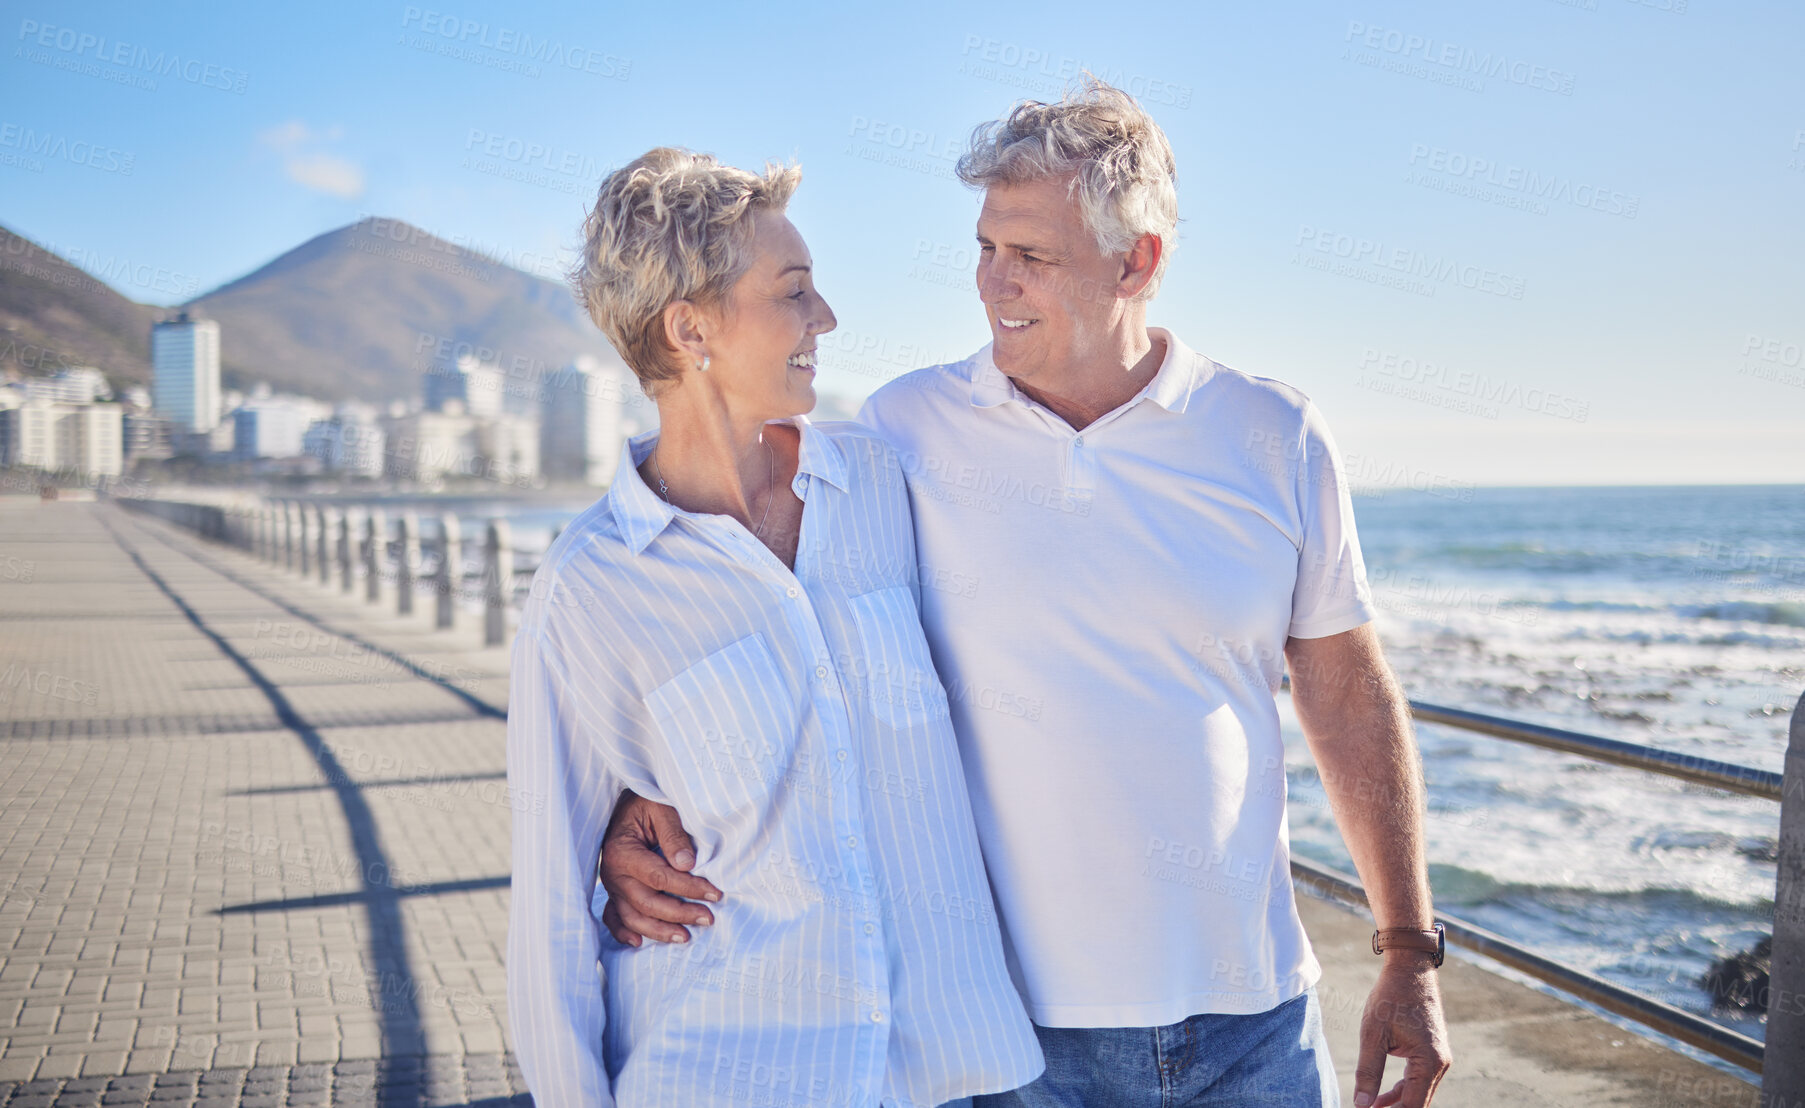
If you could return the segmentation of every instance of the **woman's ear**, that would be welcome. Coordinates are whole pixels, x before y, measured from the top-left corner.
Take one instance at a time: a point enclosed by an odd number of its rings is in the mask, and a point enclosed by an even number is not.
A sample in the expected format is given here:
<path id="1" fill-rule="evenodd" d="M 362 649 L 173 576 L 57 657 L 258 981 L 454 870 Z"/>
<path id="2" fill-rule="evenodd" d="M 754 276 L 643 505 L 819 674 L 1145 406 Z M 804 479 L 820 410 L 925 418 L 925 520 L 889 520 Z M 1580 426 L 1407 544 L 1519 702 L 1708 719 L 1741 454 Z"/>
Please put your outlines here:
<path id="1" fill-rule="evenodd" d="M 710 328 L 709 323 L 699 306 L 687 299 L 679 299 L 668 304 L 663 311 L 663 318 L 666 340 L 677 353 L 679 361 L 687 367 L 701 367 L 708 360 L 707 335 Z"/>

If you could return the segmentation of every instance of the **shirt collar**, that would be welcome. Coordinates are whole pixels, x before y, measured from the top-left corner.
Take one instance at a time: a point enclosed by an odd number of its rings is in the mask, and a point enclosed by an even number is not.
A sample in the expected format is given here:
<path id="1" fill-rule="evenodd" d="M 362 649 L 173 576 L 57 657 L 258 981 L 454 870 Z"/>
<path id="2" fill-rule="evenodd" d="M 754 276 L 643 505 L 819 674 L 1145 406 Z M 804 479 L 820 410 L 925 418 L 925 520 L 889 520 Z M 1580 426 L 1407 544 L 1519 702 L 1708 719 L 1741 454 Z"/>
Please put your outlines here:
<path id="1" fill-rule="evenodd" d="M 1169 411 L 1183 413 L 1194 389 L 1208 374 L 1203 371 L 1208 363 L 1164 328 L 1150 327 L 1147 331 L 1152 338 L 1164 340 L 1166 349 L 1159 370 L 1135 400 L 1146 397 Z M 991 408 L 1012 400 L 1020 401 L 1025 399 L 1015 385 L 995 364 L 992 356 L 993 344 L 988 344 L 968 360 L 972 385 L 970 399 L 974 407 Z"/>
<path id="2" fill-rule="evenodd" d="M 799 415 L 783 421 L 797 425 L 801 434 L 798 472 L 823 480 L 843 493 L 849 489 L 848 464 L 839 443 L 830 436 L 813 425 L 806 415 Z"/>
<path id="3" fill-rule="evenodd" d="M 611 489 L 614 516 L 624 542 L 635 555 L 641 553 L 675 518 L 676 510 L 648 486 L 637 470 L 650 453 L 660 432 L 655 428 L 633 437 L 623 444 L 621 457 Z"/>
<path id="4" fill-rule="evenodd" d="M 635 555 L 641 552 L 677 518 L 678 510 L 650 488 L 637 471 L 658 441 L 659 429 L 652 429 L 633 437 L 624 444 L 612 489 L 614 515 L 624 542 Z M 844 492 L 849 488 L 848 464 L 839 445 L 833 438 L 814 426 L 804 414 L 780 421 L 797 426 L 801 436 L 798 473 L 817 478 Z"/>

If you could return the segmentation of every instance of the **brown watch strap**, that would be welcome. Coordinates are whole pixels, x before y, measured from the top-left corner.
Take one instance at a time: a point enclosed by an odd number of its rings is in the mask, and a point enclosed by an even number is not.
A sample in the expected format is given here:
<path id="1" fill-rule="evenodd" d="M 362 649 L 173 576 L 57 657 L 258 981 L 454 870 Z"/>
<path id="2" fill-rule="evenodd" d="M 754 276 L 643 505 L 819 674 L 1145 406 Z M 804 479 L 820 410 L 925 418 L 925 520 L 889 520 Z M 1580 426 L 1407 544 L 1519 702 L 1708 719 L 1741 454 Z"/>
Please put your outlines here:
<path id="1" fill-rule="evenodd" d="M 1372 945 L 1375 954 L 1381 954 L 1388 949 L 1411 950 L 1419 951 L 1433 955 L 1433 965 L 1438 968 L 1443 964 L 1445 953 L 1445 935 L 1444 924 L 1434 923 L 1432 931 L 1407 928 L 1390 928 L 1374 931 Z"/>

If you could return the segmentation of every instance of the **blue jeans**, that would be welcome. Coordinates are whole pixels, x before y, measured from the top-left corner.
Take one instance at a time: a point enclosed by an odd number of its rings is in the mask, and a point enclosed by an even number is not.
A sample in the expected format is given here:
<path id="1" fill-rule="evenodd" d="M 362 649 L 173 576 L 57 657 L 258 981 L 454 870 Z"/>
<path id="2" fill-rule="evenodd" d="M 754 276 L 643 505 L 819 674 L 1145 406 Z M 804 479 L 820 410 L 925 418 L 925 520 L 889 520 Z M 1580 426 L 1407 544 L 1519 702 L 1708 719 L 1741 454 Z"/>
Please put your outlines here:
<path id="1" fill-rule="evenodd" d="M 1267 1012 L 1248 1015 L 1199 1014 L 1169 1026 L 1142 1028 L 1035 1028 L 1046 1058 L 1047 1070 L 1035 1082 L 1007 1093 L 973 1097 L 973 1108 L 1239 1108 L 1339 1108 L 1339 1086 L 1329 1055 L 1315 987 Z"/>

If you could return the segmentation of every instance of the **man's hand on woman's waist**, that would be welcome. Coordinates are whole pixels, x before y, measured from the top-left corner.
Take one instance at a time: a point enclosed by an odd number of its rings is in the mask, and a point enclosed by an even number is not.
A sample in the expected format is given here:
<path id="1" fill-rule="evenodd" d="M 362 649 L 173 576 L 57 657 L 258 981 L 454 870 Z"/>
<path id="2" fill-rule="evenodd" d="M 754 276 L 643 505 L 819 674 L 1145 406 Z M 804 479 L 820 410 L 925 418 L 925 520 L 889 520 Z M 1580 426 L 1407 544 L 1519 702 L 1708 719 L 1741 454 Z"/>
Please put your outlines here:
<path id="1" fill-rule="evenodd" d="M 621 794 L 604 837 L 598 876 L 608 896 L 601 921 L 622 944 L 638 947 L 643 937 L 662 942 L 687 943 L 690 934 L 682 925 L 709 926 L 714 921 L 711 911 L 695 901 L 720 901 L 722 892 L 708 881 L 687 872 L 697 861 L 693 841 L 683 828 L 676 809 L 626 791 Z"/>

